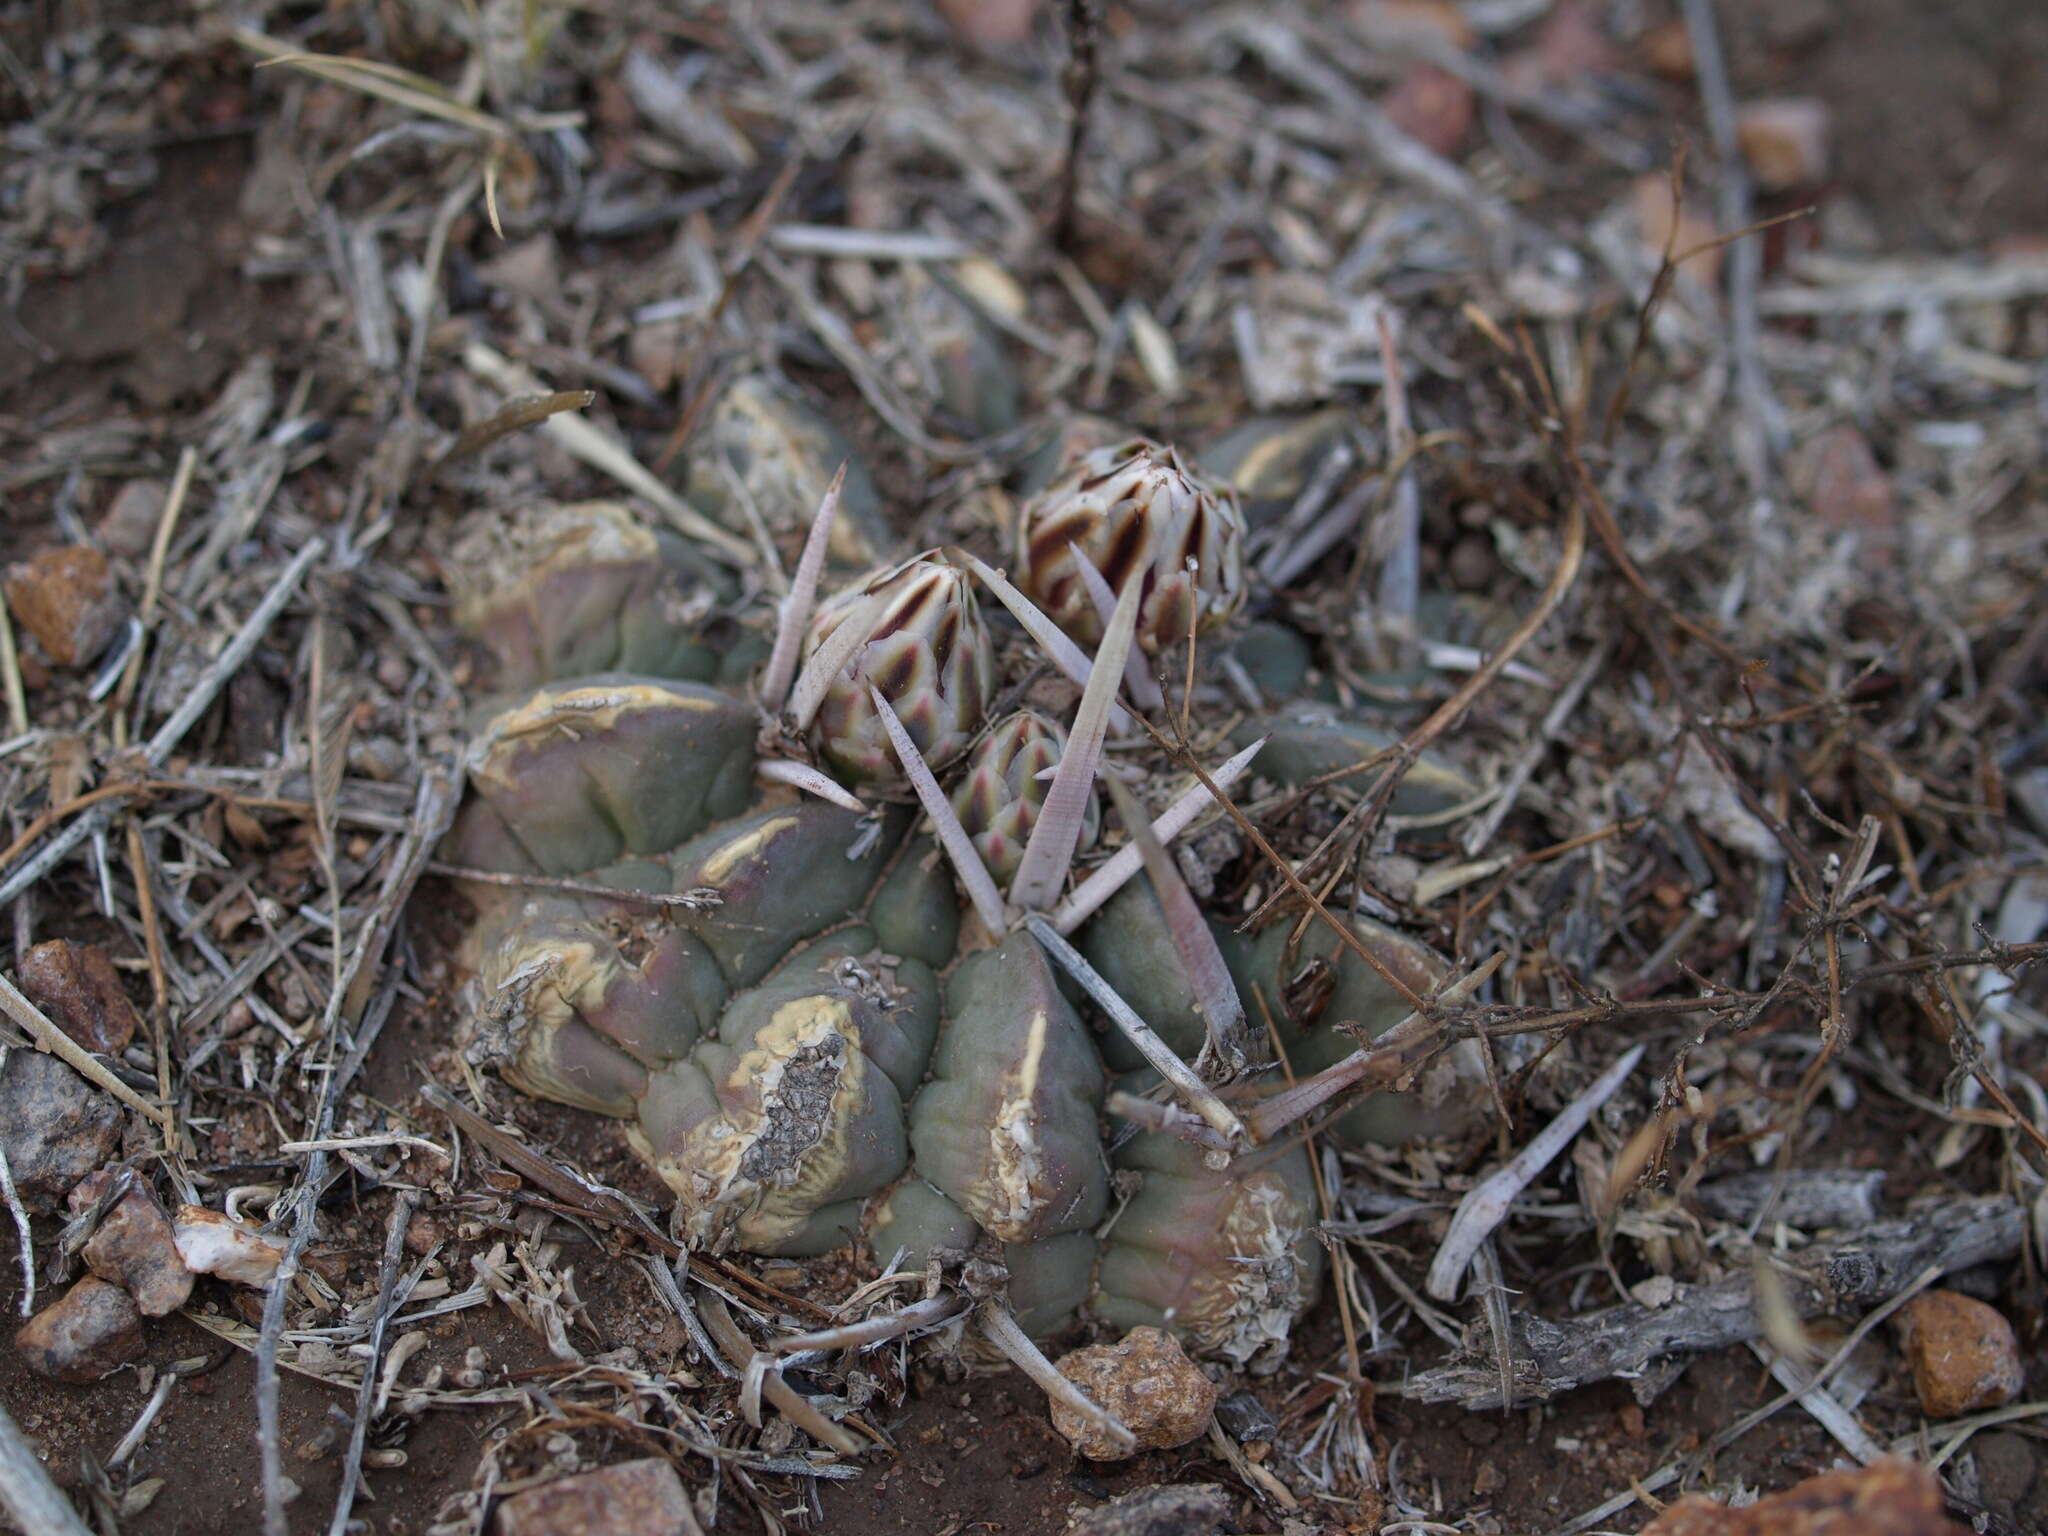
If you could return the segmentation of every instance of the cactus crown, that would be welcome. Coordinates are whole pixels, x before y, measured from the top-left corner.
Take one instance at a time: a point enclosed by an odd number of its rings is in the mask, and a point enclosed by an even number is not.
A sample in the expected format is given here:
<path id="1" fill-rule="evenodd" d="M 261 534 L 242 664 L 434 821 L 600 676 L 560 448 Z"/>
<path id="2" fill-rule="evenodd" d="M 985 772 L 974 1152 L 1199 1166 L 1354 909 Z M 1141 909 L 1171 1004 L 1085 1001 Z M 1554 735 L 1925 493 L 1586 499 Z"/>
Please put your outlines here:
<path id="1" fill-rule="evenodd" d="M 864 1234 L 880 1256 L 978 1255 L 1006 1269 L 1016 1322 L 988 1325 L 1003 1348 L 1063 1326 L 1085 1305 L 1107 1320 L 1154 1322 L 1239 1363 L 1278 1340 L 1313 1295 L 1319 1260 L 1305 1156 L 1282 1140 L 1239 1167 L 1230 1160 L 1285 1122 L 1247 1117 L 1224 1081 L 1246 1063 L 1239 993 L 1284 1006 L 1286 945 L 1240 941 L 1206 920 L 1165 849 L 1266 744 L 1255 737 L 1154 819 L 1120 793 L 1127 844 L 1069 893 L 1069 866 L 1096 835 L 1105 741 L 1132 728 L 1139 704 L 1118 699 L 1134 644 L 1222 621 L 1241 599 L 1232 505 L 1197 484 L 1169 450 L 1139 443 L 1068 473 L 1070 504 L 1095 497 L 1109 552 L 1090 620 L 1042 610 L 998 573 L 961 551 L 925 551 L 818 600 L 841 482 L 823 495 L 749 707 L 734 686 L 735 658 L 686 628 L 705 610 L 666 600 L 658 616 L 639 613 L 634 593 L 672 592 L 675 562 L 656 541 L 625 538 L 608 512 L 597 537 L 564 508 L 535 521 L 546 585 L 493 606 L 476 631 L 531 693 L 484 728 L 469 757 L 474 794 L 450 839 L 453 862 L 533 877 L 540 890 L 479 885 L 469 949 L 484 996 L 470 1052 L 524 1090 L 613 1115 L 678 1198 L 678 1226 L 697 1242 L 775 1253 L 817 1253 Z M 998 598 L 1082 695 L 1067 727 L 1027 710 L 988 725 L 997 671 L 976 585 Z M 1277 1020 L 1295 1066 L 1340 1066 L 1352 1042 L 1333 1022 Z M 1131 1125 L 1113 1158 L 1140 1190 L 1104 1233 L 1111 1161 L 1103 1136 L 1106 1099 Z M 1396 1018 L 1371 971 L 1333 959 L 1351 1017 Z M 964 924 L 952 877 L 894 797 L 909 790 L 977 919 Z M 674 663 L 672 676 L 571 675 L 587 656 L 611 667 Z M 1059 973 L 1080 982 L 1106 1033 L 1078 1012 Z"/>

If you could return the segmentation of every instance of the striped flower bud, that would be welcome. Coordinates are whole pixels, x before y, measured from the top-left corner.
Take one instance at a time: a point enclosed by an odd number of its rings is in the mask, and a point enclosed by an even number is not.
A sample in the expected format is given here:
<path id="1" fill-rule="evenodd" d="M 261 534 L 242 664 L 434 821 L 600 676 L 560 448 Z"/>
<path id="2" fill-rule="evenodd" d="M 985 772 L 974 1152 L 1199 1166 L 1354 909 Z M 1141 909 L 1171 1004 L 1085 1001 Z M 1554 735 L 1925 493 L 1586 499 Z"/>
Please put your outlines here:
<path id="1" fill-rule="evenodd" d="M 964 776 L 953 792 L 953 808 L 997 883 L 1006 884 L 1014 874 L 1051 783 L 1041 775 L 1058 763 L 1066 745 L 1066 734 L 1057 724 L 1034 712 L 1023 709 L 999 722 L 970 755 Z M 1085 849 L 1093 844 L 1099 820 L 1095 803 L 1090 800 L 1078 847 Z"/>
<path id="2" fill-rule="evenodd" d="M 1019 521 L 1017 559 L 1024 589 L 1062 628 L 1086 645 L 1100 641 L 1105 620 L 1072 551 L 1077 547 L 1099 571 L 1112 598 L 1134 579 L 1145 583 L 1137 635 L 1141 647 L 1153 652 L 1187 638 L 1190 628 L 1209 630 L 1233 615 L 1243 600 L 1242 541 L 1245 527 L 1233 492 L 1211 484 L 1183 463 L 1177 452 L 1140 437 L 1086 454 L 1024 505 Z"/>
<path id="3" fill-rule="evenodd" d="M 845 622 L 862 623 L 868 636 L 829 683 L 815 717 L 815 739 L 821 757 L 856 783 L 900 784 L 903 777 L 869 689 L 877 690 L 889 702 L 928 765 L 937 770 L 957 758 L 980 728 L 995 681 L 993 651 L 966 573 L 930 551 L 886 570 L 822 603 L 813 621 L 807 649 L 814 655 Z"/>

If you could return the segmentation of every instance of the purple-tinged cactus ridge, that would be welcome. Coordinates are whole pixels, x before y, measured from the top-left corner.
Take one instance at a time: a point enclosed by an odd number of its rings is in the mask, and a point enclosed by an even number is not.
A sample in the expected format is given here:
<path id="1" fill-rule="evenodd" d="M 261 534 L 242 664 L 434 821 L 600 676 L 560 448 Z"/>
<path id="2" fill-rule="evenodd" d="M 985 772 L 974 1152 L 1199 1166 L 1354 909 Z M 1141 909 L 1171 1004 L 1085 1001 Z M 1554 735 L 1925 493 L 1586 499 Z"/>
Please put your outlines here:
<path id="1" fill-rule="evenodd" d="M 1107 1181 L 1097 1120 L 1104 1087 L 1102 1068 L 1086 1030 L 1062 993 L 1043 950 L 1026 934 L 962 959 L 946 984 L 949 1022 L 933 1058 L 933 1075 L 912 1106 L 911 1135 L 919 1172 L 999 1241 L 1021 1243 L 1092 1226 L 1101 1217 L 1107 1202 Z"/>
<path id="2" fill-rule="evenodd" d="M 1239 1367 L 1276 1361 L 1284 1353 L 1290 1330 L 1316 1298 L 1324 1257 L 1317 1236 L 1314 1185 L 1307 1155 L 1298 1144 L 1271 1149 L 1236 1160 L 1223 1171 L 1207 1167 L 1200 1151 L 1169 1136 L 1141 1131 L 1118 1152 L 1117 1168 L 1138 1175 L 1138 1189 L 1109 1233 L 1097 1275 L 1094 1312 L 1113 1327 L 1158 1326 L 1171 1328 L 1201 1353 L 1223 1357 Z"/>

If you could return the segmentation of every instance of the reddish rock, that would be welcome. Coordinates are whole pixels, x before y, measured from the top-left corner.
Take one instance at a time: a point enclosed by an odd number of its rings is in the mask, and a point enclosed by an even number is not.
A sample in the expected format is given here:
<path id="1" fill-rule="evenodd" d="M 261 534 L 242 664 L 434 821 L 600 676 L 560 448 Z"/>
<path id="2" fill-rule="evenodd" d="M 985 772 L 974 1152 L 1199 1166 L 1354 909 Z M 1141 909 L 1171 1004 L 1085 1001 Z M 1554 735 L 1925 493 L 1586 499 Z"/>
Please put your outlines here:
<path id="1" fill-rule="evenodd" d="M 70 1037 L 87 1051 L 109 1055 L 121 1051 L 137 1033 L 140 1019 L 109 956 L 101 948 L 56 938 L 37 945 L 23 958 L 18 975 L 19 989 Z"/>
<path id="2" fill-rule="evenodd" d="M 1932 1472 L 1920 1464 L 1887 1457 L 1864 1467 L 1825 1472 L 1738 1510 L 1701 1495 L 1689 1495 L 1674 1502 L 1643 1530 L 1640 1536 L 1966 1536 L 1962 1528 L 1946 1518 L 1940 1484 Z"/>
<path id="3" fill-rule="evenodd" d="M 959 41 L 974 50 L 992 56 L 1024 46 L 1031 41 L 1038 0 L 937 0 L 937 8 Z"/>
<path id="4" fill-rule="evenodd" d="M 1639 40 L 1637 50 L 1642 63 L 1654 73 L 1675 82 L 1688 82 L 1694 77 L 1695 67 L 1689 30 L 1682 20 L 1675 19 L 1649 29 Z"/>
<path id="5" fill-rule="evenodd" d="M 54 1380 L 88 1384 L 139 1358 L 144 1350 L 140 1313 L 126 1291 L 94 1276 L 79 1280 L 61 1299 L 38 1313 L 16 1333 L 16 1347 L 28 1368 Z"/>
<path id="6" fill-rule="evenodd" d="M 686 1490 L 672 1464 L 658 1457 L 610 1465 L 595 1471 L 565 1477 L 515 1495 L 498 1507 L 495 1524 L 498 1536 L 668 1536 L 695 1528 Z"/>
<path id="7" fill-rule="evenodd" d="M 1889 532 L 1897 522 L 1896 502 L 1890 478 L 1880 466 L 1866 438 L 1856 426 L 1845 423 L 1825 431 L 1796 450 L 1788 467 L 1790 483 L 1817 518 L 1830 527 Z"/>
<path id="8" fill-rule="evenodd" d="M 1566 89 L 1582 86 L 1590 76 L 1612 72 L 1621 65 L 1619 52 L 1604 30 L 1599 7 L 1590 0 L 1559 0 L 1536 30 L 1534 41 L 1508 58 L 1502 67 L 1505 74 L 1520 85 Z"/>
<path id="9" fill-rule="evenodd" d="M 116 586 L 106 557 L 89 546 L 77 545 L 49 550 L 6 569 L 5 596 L 17 623 L 36 640 L 50 660 L 60 666 L 78 666 L 92 661 L 106 646 L 127 616 L 127 604 Z"/>
<path id="10" fill-rule="evenodd" d="M 1408 69 L 1382 104 L 1387 116 L 1403 131 L 1439 155 L 1451 156 L 1461 147 L 1471 127 L 1475 108 L 1474 90 L 1463 79 L 1440 68 L 1424 64 Z"/>
<path id="11" fill-rule="evenodd" d="M 1058 1369 L 1094 1402 L 1121 1421 L 1135 1435 L 1138 1450 L 1171 1448 L 1186 1444 L 1204 1433 L 1216 1406 L 1219 1390 L 1189 1359 L 1174 1336 L 1154 1327 L 1137 1327 L 1117 1343 L 1089 1346 L 1069 1353 L 1058 1362 Z M 1054 1399 L 1050 1407 L 1054 1426 L 1085 1456 L 1094 1460 L 1115 1460 L 1130 1455 Z"/>
<path id="12" fill-rule="evenodd" d="M 195 1278 L 180 1258 L 171 1221 L 149 1187 L 139 1177 L 132 1180 L 128 1191 L 108 1210 L 81 1253 L 92 1274 L 126 1289 L 145 1316 L 165 1316 L 188 1301 Z M 109 1168 L 89 1176 L 72 1191 L 69 1202 L 75 1212 L 95 1204 L 119 1173 Z"/>
<path id="13" fill-rule="evenodd" d="M 1948 1418 L 1998 1407 L 2018 1395 L 2024 1386 L 2024 1370 L 2013 1326 L 1997 1308 L 1950 1290 L 1932 1290 L 1914 1299 L 1902 1312 L 1900 1326 L 1922 1410 L 1931 1418 Z"/>

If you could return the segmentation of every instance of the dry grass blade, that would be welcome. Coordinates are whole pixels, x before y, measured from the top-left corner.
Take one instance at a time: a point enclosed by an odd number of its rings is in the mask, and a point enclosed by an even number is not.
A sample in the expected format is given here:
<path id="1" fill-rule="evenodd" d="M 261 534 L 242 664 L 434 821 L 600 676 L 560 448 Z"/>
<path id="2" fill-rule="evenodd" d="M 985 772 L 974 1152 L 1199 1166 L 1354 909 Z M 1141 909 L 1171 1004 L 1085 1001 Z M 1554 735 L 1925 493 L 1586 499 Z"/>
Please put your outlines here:
<path id="1" fill-rule="evenodd" d="M 781 709 L 793 681 L 802 642 L 810 623 L 825 562 L 832 525 L 836 517 L 847 469 L 842 461 L 815 512 L 789 590 L 779 606 L 773 648 L 759 688 L 762 708 L 772 715 Z"/>
<path id="2" fill-rule="evenodd" d="M 541 393 L 509 399 L 487 418 L 464 428 L 432 464 L 428 472 L 429 479 L 448 466 L 470 457 L 506 437 L 541 423 L 561 412 L 586 410 L 596 399 L 595 391 L 585 389 Z"/>
<path id="3" fill-rule="evenodd" d="M 283 65 L 494 139 L 508 139 L 514 136 L 512 124 L 456 100 L 434 81 L 404 69 L 378 61 L 297 51 L 266 35 L 246 27 L 237 27 L 232 34 L 237 44 L 261 57 L 265 65 Z"/>
<path id="4" fill-rule="evenodd" d="M 1202 782 L 1184 792 L 1150 826 L 1151 837 L 1163 846 L 1178 836 L 1216 802 L 1216 791 L 1227 789 L 1241 777 L 1270 738 L 1261 737 L 1222 763 Z M 1070 934 L 1122 888 L 1143 865 L 1143 851 L 1134 839 L 1083 880 L 1053 914 L 1053 927 L 1062 934 Z"/>
<path id="5" fill-rule="evenodd" d="M 1058 895 L 1072 861 L 1093 789 L 1109 717 L 1126 658 L 1134 638 L 1143 583 L 1132 581 L 1124 589 L 1100 647 L 1056 773 L 1026 845 L 1010 892 L 1013 905 L 1028 912 L 1045 910 Z"/>
<path id="6" fill-rule="evenodd" d="M 786 717 L 792 728 L 800 732 L 809 726 L 835 680 L 847 671 L 854 657 L 871 639 L 889 600 L 886 593 L 873 593 L 853 608 L 809 656 L 789 693 Z"/>
<path id="7" fill-rule="evenodd" d="M 1169 935 L 1202 1011 L 1210 1048 L 1226 1069 L 1243 1065 L 1244 1009 L 1214 935 L 1174 861 L 1154 834 L 1132 792 L 1115 778 L 1104 780 L 1134 846 L 1139 850 L 1167 924 Z"/>
<path id="8" fill-rule="evenodd" d="M 1100 570 L 1079 545 L 1070 541 L 1068 545 L 1069 554 L 1101 622 L 1107 627 L 1115 611 L 1116 597 Z M 1134 704 L 1142 710 L 1151 711 L 1162 707 L 1165 701 L 1161 687 L 1145 668 L 1142 650 L 1134 646 L 1125 663 L 1124 678 Z M 1142 581 L 1142 576 L 1134 576 L 1132 581 Z"/>
<path id="9" fill-rule="evenodd" d="M 741 570 L 751 569 L 759 558 L 750 544 L 697 511 L 643 466 L 624 447 L 579 414 L 551 413 L 541 423 L 542 428 L 573 456 L 604 473 L 660 511 L 676 529 L 706 545 Z M 527 397 L 545 393 L 531 373 L 482 342 L 472 340 L 463 351 L 464 364 L 469 371 L 510 396 Z"/>
<path id="10" fill-rule="evenodd" d="M 0 1499 L 21 1530 L 41 1536 L 93 1536 L 92 1531 L 60 1491 L 4 1406 L 0 1406 Z"/>
<path id="11" fill-rule="evenodd" d="M 1033 914 L 1026 919 L 1027 927 L 1051 958 L 1072 976 L 1194 1112 L 1233 1146 L 1245 1140 L 1246 1126 L 1076 949 L 1055 931 L 1042 915 Z"/>
<path id="12" fill-rule="evenodd" d="M 809 764 L 791 759 L 767 758 L 756 763 L 755 777 L 762 782 L 787 784 L 850 811 L 862 813 L 869 809 L 857 796 L 821 770 Z"/>
<path id="13" fill-rule="evenodd" d="M 1263 1142 L 1347 1092 L 1360 1086 L 1383 1087 L 1398 1080 L 1417 1060 L 1441 1044 L 1444 1033 L 1420 1006 L 1357 1052 L 1263 1100 L 1247 1111 L 1245 1119 L 1254 1138 Z M 1431 1005 L 1436 1009 L 1470 1000 L 1507 959 L 1504 953 L 1497 953 L 1440 992 Z"/>
<path id="14" fill-rule="evenodd" d="M 1004 906 L 995 881 L 917 747 L 886 698 L 872 685 L 869 692 L 902 768 L 985 928 L 992 935 L 1004 932 Z"/>
<path id="15" fill-rule="evenodd" d="M 964 549 L 948 549 L 948 558 L 970 569 L 1018 621 L 1043 652 L 1068 679 L 1085 688 L 1092 674 L 1093 664 L 1087 653 L 1004 575 Z M 1120 734 L 1130 730 L 1130 717 L 1119 707 L 1112 714 L 1111 728 Z"/>
<path id="16" fill-rule="evenodd" d="M 10 735 L 18 738 L 28 735 L 30 728 L 13 627 L 4 591 L 0 589 L 0 691 L 4 691 Z"/>
<path id="17" fill-rule="evenodd" d="M 1504 1219 L 1513 1200 L 1577 1136 L 1597 1109 L 1613 1096 L 1641 1060 L 1647 1047 L 1639 1044 L 1629 1049 L 1541 1130 L 1508 1164 L 1474 1186 L 1461 1202 L 1428 1271 L 1427 1294 L 1439 1301 L 1454 1300 L 1477 1248 Z"/>

